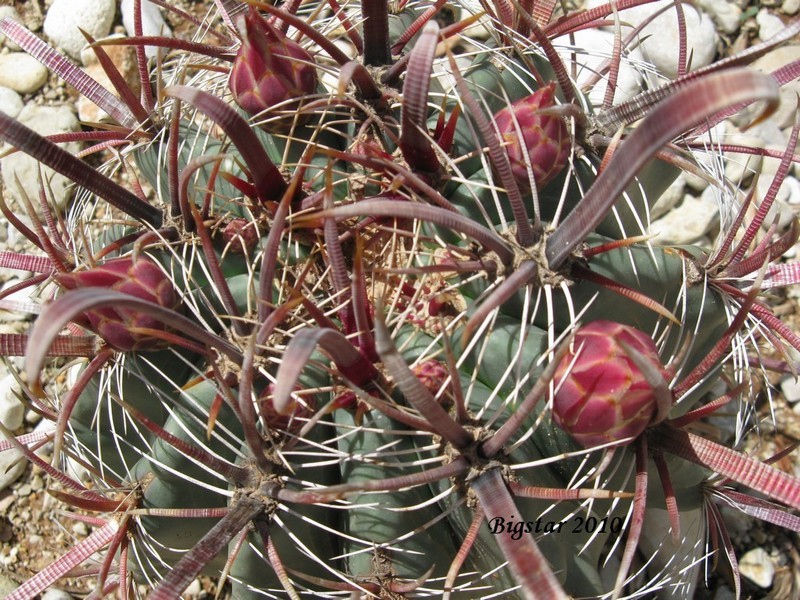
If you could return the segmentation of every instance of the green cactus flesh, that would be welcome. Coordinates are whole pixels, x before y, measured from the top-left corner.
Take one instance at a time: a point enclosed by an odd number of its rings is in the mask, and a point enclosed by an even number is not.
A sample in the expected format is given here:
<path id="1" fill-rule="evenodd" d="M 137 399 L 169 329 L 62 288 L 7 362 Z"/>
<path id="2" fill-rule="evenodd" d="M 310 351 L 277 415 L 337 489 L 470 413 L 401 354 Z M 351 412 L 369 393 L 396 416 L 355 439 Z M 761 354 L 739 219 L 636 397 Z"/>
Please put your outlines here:
<path id="1" fill-rule="evenodd" d="M 230 578 L 233 598 L 292 597 L 285 581 L 314 597 L 439 597 L 451 585 L 455 598 L 524 597 L 490 521 L 473 527 L 479 508 L 472 482 L 487 471 L 498 470 L 509 487 L 607 490 L 609 496 L 577 501 L 515 495 L 516 513 L 501 518 L 526 524 L 561 587 L 575 597 L 599 597 L 611 592 L 601 573 L 625 532 L 616 527 L 589 531 L 578 522 L 628 523 L 637 457 L 632 447 L 617 448 L 609 465 L 605 453 L 583 448 L 553 422 L 549 403 L 556 381 L 496 455 L 480 457 L 478 448 L 516 414 L 550 362 L 559 343 L 581 323 L 610 320 L 653 338 L 664 364 L 676 357 L 677 380 L 702 362 L 725 333 L 737 305 L 704 275 L 702 249 L 658 247 L 640 240 L 593 255 L 578 252 L 551 270 L 541 255 L 557 212 L 562 221 L 596 181 L 600 155 L 574 152 L 563 171 L 539 191 L 543 235 L 537 247 L 522 248 L 513 238 L 512 204 L 459 90 L 444 77 L 432 79 L 423 121 L 431 132 L 460 109 L 448 157 L 433 174 L 406 169 L 397 124 L 403 120 L 402 90 L 391 88 L 378 100 L 326 88 L 323 77 L 336 69 L 310 53 L 307 60 L 320 61 L 315 108 L 305 118 L 271 127 L 250 126 L 264 153 L 294 185 L 263 202 L 245 192 L 253 175 L 244 149 L 218 131 L 218 123 L 172 97 L 158 106 L 157 122 L 168 123 L 181 111 L 170 141 L 163 135 L 131 152 L 137 171 L 153 190 L 171 233 L 141 247 L 122 246 L 114 258 L 142 251 L 169 276 L 179 297 L 181 314 L 224 342 L 198 353 L 203 340 L 149 352 L 120 351 L 82 392 L 70 416 L 67 449 L 88 464 L 99 480 L 113 481 L 136 497 L 136 523 L 128 562 L 136 577 L 156 586 L 220 519 L 187 515 L 200 509 L 226 509 L 244 495 L 263 504 L 252 529 L 244 529 L 201 572 Z M 555 70 L 534 45 L 495 47 L 482 45 L 463 74 L 465 87 L 489 116 L 555 80 Z M 412 367 L 434 359 L 449 373 L 441 394 L 464 402 L 465 428 L 476 442 L 468 448 L 456 448 L 435 429 L 408 425 L 425 421 L 385 364 L 388 350 L 369 347 L 378 319 L 384 320 L 403 362 Z M 642 233 L 652 205 L 680 170 L 655 159 L 641 171 L 582 246 L 590 248 Z M 313 399 L 314 417 L 298 416 L 299 427 L 280 429 L 258 403 L 302 354 L 292 344 L 303 331 L 333 329 L 360 359 L 355 368 L 324 343 L 305 353 L 293 389 Z M 330 210 L 371 198 L 418 206 L 440 203 L 441 196 L 457 213 L 506 239 L 516 257 L 507 265 L 457 229 L 401 208 L 394 217 L 366 214 L 337 223 Z M 668 456 L 680 514 L 695 518 L 709 474 L 702 468 Z M 468 331 L 466 324 L 525 261 L 537 263 L 538 277 L 519 286 Z M 170 143 L 179 174 L 195 167 L 188 188 L 194 215 L 170 216 Z M 160 75 L 214 92 L 234 106 L 221 75 L 178 70 Z M 722 375 L 719 363 L 669 413 L 674 418 L 698 406 Z M 221 229 L 236 219 L 253 226 L 259 239 L 248 248 L 222 239 Z M 244 403 L 253 412 L 263 456 L 254 456 L 239 396 L 246 379 L 253 390 Z M 91 221 L 99 246 L 138 231 L 98 220 Z M 390 17 L 389 30 L 394 41 L 424 10 L 416 5 Z M 648 512 L 663 509 L 668 495 L 651 469 Z M 205 454 L 248 474 L 234 483 L 204 463 Z M 428 472 L 468 457 L 473 463 L 458 475 L 424 479 Z M 266 253 L 276 251 L 273 280 L 261 286 Z M 193 220 L 208 230 L 212 247 L 185 226 Z M 450 572 L 466 538 L 473 536 L 458 573 Z M 413 484 L 369 487 L 375 482 L 406 476 Z M 637 302 L 601 281 L 612 281 L 641 297 Z M 254 342 L 271 316 L 277 315 L 267 337 Z M 652 550 L 665 564 L 674 547 Z M 674 319 L 640 302 L 643 297 L 664 308 Z M 184 335 L 176 322 L 163 328 L 178 338 Z M 268 538 L 287 577 L 264 545 Z M 332 486 L 344 486 L 340 495 L 325 495 Z M 96 198 L 82 198 L 87 214 Z M 77 254 L 96 255 L 91 243 Z M 230 298 L 221 291 L 217 276 L 224 279 Z M 285 208 L 286 223 L 275 222 Z M 445 56 L 436 65 L 450 68 Z"/>

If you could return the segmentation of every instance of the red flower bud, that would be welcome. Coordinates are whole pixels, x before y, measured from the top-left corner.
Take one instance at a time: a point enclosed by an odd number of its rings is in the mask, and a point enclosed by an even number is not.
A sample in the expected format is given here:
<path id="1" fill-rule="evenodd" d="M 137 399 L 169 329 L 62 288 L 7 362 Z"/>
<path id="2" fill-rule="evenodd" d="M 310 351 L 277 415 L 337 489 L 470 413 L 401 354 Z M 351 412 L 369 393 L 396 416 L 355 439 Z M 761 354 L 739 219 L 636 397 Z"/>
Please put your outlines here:
<path id="1" fill-rule="evenodd" d="M 254 249 L 258 241 L 258 233 L 255 223 L 242 218 L 233 218 L 222 230 L 222 237 L 226 244 L 230 246 L 230 252 L 237 254 L 247 254 Z"/>
<path id="2" fill-rule="evenodd" d="M 435 396 L 449 376 L 449 372 L 445 364 L 433 359 L 429 359 L 415 366 L 411 369 L 414 374 L 431 394 Z M 440 403 L 446 407 L 452 404 L 452 399 L 446 390 L 445 393 L 440 399 Z"/>
<path id="3" fill-rule="evenodd" d="M 173 310 L 178 306 L 179 300 L 172 283 L 165 273 L 149 259 L 141 257 L 135 260 L 129 257 L 107 260 L 92 269 L 56 275 L 56 280 L 67 290 L 90 287 L 97 287 L 111 289 Z M 165 326 L 161 321 L 138 311 L 122 308 L 107 307 L 87 311 L 78 322 L 98 335 L 112 348 L 122 351 L 153 349 L 164 345 L 163 341 L 154 337 L 136 332 L 135 328 L 144 328 L 164 330 Z"/>
<path id="4" fill-rule="evenodd" d="M 620 342 L 624 343 L 629 351 L 637 353 L 638 357 L 651 363 L 661 372 L 666 381 L 672 376 L 662 365 L 655 343 L 648 335 L 632 327 L 609 321 L 595 321 L 580 328 L 574 336 L 574 353 L 570 352 L 560 361 L 555 375 L 556 391 L 553 401 L 553 417 L 557 425 L 585 448 L 636 437 L 642 433 L 656 414 L 657 404 L 654 389 Z"/>
<path id="5" fill-rule="evenodd" d="M 312 56 L 304 49 L 262 18 L 255 8 L 251 8 L 243 18 L 242 44 L 238 51 L 230 74 L 229 85 L 237 104 L 250 115 L 256 115 L 279 105 L 279 110 L 296 111 L 302 98 L 316 91 L 318 81 L 316 69 Z"/>
<path id="6" fill-rule="evenodd" d="M 529 189 L 528 163 L 534 175 L 537 189 L 541 189 L 561 171 L 566 167 L 570 155 L 571 139 L 564 119 L 554 115 L 541 114 L 540 110 L 555 106 L 554 96 L 555 84 L 551 83 L 494 114 L 494 119 L 510 160 L 512 172 L 521 190 Z"/>

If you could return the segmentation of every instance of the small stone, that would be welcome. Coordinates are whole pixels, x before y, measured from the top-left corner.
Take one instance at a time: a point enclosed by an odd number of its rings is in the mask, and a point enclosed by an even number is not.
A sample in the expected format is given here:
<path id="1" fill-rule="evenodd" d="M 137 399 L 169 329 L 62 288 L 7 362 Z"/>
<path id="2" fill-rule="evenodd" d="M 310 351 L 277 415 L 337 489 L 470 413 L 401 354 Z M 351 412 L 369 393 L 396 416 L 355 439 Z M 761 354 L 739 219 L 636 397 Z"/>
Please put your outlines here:
<path id="1" fill-rule="evenodd" d="M 796 206 L 800 205 L 800 181 L 794 177 L 787 176 L 784 183 L 788 189 L 788 196 L 786 203 L 792 206 Z"/>
<path id="2" fill-rule="evenodd" d="M 20 251 L 27 245 L 27 238 L 23 235 L 14 227 L 9 227 L 6 232 L 7 234 L 7 246 L 9 250 Z M 30 229 L 32 223 L 30 219 L 27 215 L 21 213 L 16 216 L 20 221 Z M 21 277 L 18 271 L 14 270 L 13 273 L 17 273 L 17 277 Z"/>
<path id="3" fill-rule="evenodd" d="M 6 185 L 6 193 L 16 201 L 18 213 L 24 215 L 25 211 L 20 209 L 20 193 L 14 177 L 19 179 L 21 187 L 33 202 L 37 202 L 39 195 L 39 162 L 20 151 L 2 159 L 0 165 Z M 40 134 L 47 135 L 71 132 L 80 130 L 80 126 L 69 106 L 40 106 L 33 104 L 27 104 L 19 116 L 18 121 Z M 73 192 L 66 190 L 71 182 L 63 175 L 55 173 L 46 167 L 43 172 L 49 183 L 57 209 L 64 209 Z M 76 153 L 80 147 L 76 142 L 59 145 L 70 153 Z"/>
<path id="4" fill-rule="evenodd" d="M 790 403 L 795 403 L 800 401 L 800 379 L 790 375 L 783 378 L 780 383 L 780 389 L 786 400 Z"/>
<path id="5" fill-rule="evenodd" d="M 654 204 L 650 211 L 651 220 L 655 220 L 665 215 L 671 210 L 683 199 L 685 194 L 686 180 L 683 172 L 675 179 Z"/>
<path id="6" fill-rule="evenodd" d="M 31 485 L 27 483 L 23 483 L 16 491 L 16 494 L 20 497 L 27 497 L 31 495 L 33 491 Z"/>
<path id="7" fill-rule="evenodd" d="M 172 37 L 172 31 L 163 18 L 160 8 L 147 0 L 141 1 L 142 23 L 142 33 L 146 36 L 161 36 Z M 128 35 L 135 36 L 134 19 L 134 0 L 122 0 L 120 7 L 123 25 Z M 154 46 L 147 46 L 144 51 L 148 57 L 152 58 L 156 56 L 159 49 Z"/>
<path id="8" fill-rule="evenodd" d="M 128 84 L 134 94 L 138 96 L 140 89 L 140 79 L 135 57 L 135 50 L 128 46 L 105 46 L 104 49 L 111 61 Z M 82 62 L 86 65 L 85 72 L 101 85 L 111 92 L 117 95 L 116 91 L 111 81 L 102 67 L 98 62 L 95 54 L 90 48 L 82 52 Z M 80 96 L 76 103 L 79 119 L 84 122 L 100 122 L 109 117 L 106 113 L 85 96 Z"/>
<path id="9" fill-rule="evenodd" d="M 36 425 L 41 422 L 43 418 L 42 415 L 32 410 L 28 410 L 30 411 L 26 411 L 24 418 L 25 423 L 29 425 Z"/>
<path id="10" fill-rule="evenodd" d="M 725 174 L 726 178 L 735 184 L 739 184 L 749 181 L 754 174 L 760 171 L 763 160 L 761 155 L 754 154 L 725 152 Z M 764 148 L 765 144 L 764 140 L 756 136 L 738 132 L 734 130 L 725 138 L 725 142 L 733 145 L 744 146 L 752 148 Z"/>
<path id="11" fill-rule="evenodd" d="M 8 87 L 0 86 L 0 111 L 13 118 L 16 118 L 22 110 L 24 105 L 20 96 L 16 91 Z"/>
<path id="12" fill-rule="evenodd" d="M 739 6 L 727 0 L 699 0 L 698 6 L 707 12 L 712 19 L 723 32 L 730 35 L 736 33 L 740 27 L 740 21 L 742 10 Z"/>
<path id="13" fill-rule="evenodd" d="M 800 12 L 800 0 L 784 0 L 781 6 L 782 13 L 792 16 Z"/>
<path id="14" fill-rule="evenodd" d="M 68 593 L 62 590 L 55 588 L 50 588 L 41 596 L 41 600 L 74 600 L 74 597 Z"/>
<path id="15" fill-rule="evenodd" d="M 4 18 L 8 18 L 22 24 L 22 20 L 16 10 L 13 6 L 2 6 L 0 9 L 0 19 Z M 4 35 L 0 34 L 0 44 L 5 44 L 6 47 L 13 51 L 20 51 L 21 49 L 16 43 L 9 39 Z"/>
<path id="16" fill-rule="evenodd" d="M 73 58 L 79 59 L 81 51 L 88 43 L 79 30 L 82 29 L 96 39 L 106 37 L 110 31 L 115 14 L 116 8 L 114 0 L 94 0 L 90 2 L 83 0 L 54 0 L 46 15 L 44 23 L 44 32 L 49 37 L 51 42 Z"/>
<path id="17" fill-rule="evenodd" d="M 38 492 L 44 489 L 45 485 L 44 481 L 40 475 L 35 475 L 31 481 L 31 487 L 34 492 Z"/>
<path id="18" fill-rule="evenodd" d="M 714 197 L 718 192 L 715 188 L 709 187 L 703 193 L 699 199 L 687 194 L 679 207 L 673 210 L 664 217 L 652 223 L 651 230 L 656 236 L 655 240 L 659 243 L 668 244 L 686 244 L 696 242 L 715 225 L 719 217 L 718 205 Z"/>
<path id="19" fill-rule="evenodd" d="M 55 423 L 47 419 L 43 419 L 33 428 L 33 433 L 40 434 L 44 437 L 52 434 L 55 429 Z M 53 445 L 52 441 L 43 445 L 35 451 L 36 455 L 45 460 L 49 459 L 52 452 Z"/>
<path id="20" fill-rule="evenodd" d="M 756 548 L 749 551 L 739 559 L 739 573 L 760 587 L 765 589 L 771 587 L 775 573 L 775 567 L 768 553 L 762 548 Z"/>
<path id="21" fill-rule="evenodd" d="M 6 489 L 10 485 L 21 477 L 25 470 L 27 465 L 27 461 L 18 450 L 8 450 L 0 453 L 0 490 Z"/>
<path id="22" fill-rule="evenodd" d="M 793 126 L 796 115 L 797 101 L 797 95 L 800 91 L 800 81 L 792 80 L 781 86 L 780 92 L 781 100 L 777 111 L 769 117 L 765 123 L 776 123 L 782 130 Z M 753 62 L 752 67 L 766 73 L 770 73 L 784 66 L 800 59 L 800 45 L 794 44 L 779 47 Z M 743 125 L 753 120 L 761 109 L 757 106 L 753 106 L 734 117 L 738 125 Z"/>
<path id="23" fill-rule="evenodd" d="M 481 19 L 478 23 L 473 24 L 462 32 L 467 39 L 486 40 L 491 38 L 493 29 L 487 25 L 485 19 Z M 460 21 L 465 21 L 481 11 L 482 9 L 479 3 L 472 0 L 463 0 L 463 7 L 460 13 Z"/>
<path id="24" fill-rule="evenodd" d="M 678 64 L 679 30 L 677 17 L 672 0 L 662 0 L 618 12 L 622 21 L 637 27 L 656 12 L 668 7 L 666 11 L 649 23 L 640 33 L 642 41 L 641 50 L 646 60 L 651 62 L 663 76 L 673 79 L 678 75 Z M 713 20 L 704 12 L 685 5 L 683 11 L 686 25 L 687 55 L 692 57 L 691 69 L 695 70 L 711 63 L 716 54 L 717 35 Z M 585 8 L 593 8 L 600 5 L 606 4 L 606 0 L 588 0 L 585 4 Z M 627 35 L 627 30 L 623 30 L 623 35 Z"/>
<path id="25" fill-rule="evenodd" d="M 181 597 L 186 598 L 198 598 L 202 591 L 201 583 L 199 579 L 195 579 L 185 590 Z"/>
<path id="26" fill-rule="evenodd" d="M 7 554 L 3 553 L 0 557 L 0 562 L 4 566 L 8 567 L 17 563 L 19 550 L 19 546 L 14 546 L 9 550 Z"/>
<path id="27" fill-rule="evenodd" d="M 25 409 L 18 396 L 19 391 L 19 387 L 15 379 L 12 375 L 8 375 L 0 381 L 0 422 L 8 429 L 12 431 L 18 429 L 22 426 Z"/>
<path id="28" fill-rule="evenodd" d="M 595 29 L 587 29 L 574 32 L 574 45 L 568 36 L 557 38 L 552 42 L 565 62 L 574 60 L 577 64 L 577 83 L 580 88 L 596 75 L 597 69 L 611 57 L 613 49 L 614 35 L 611 31 Z M 639 49 L 634 49 L 621 60 L 614 100 L 614 104 L 626 101 L 642 91 L 643 83 L 641 75 L 633 65 L 637 63 L 641 64 L 644 59 Z M 593 106 L 601 106 L 607 89 L 607 77 L 601 77 L 588 93 L 589 98 Z"/>
<path id="29" fill-rule="evenodd" d="M 23 52 L 13 52 L 0 55 L 0 85 L 11 89 L 21 94 L 29 94 L 37 91 L 45 84 L 48 78 L 48 69 L 31 56 Z"/>
<path id="30" fill-rule="evenodd" d="M 73 534 L 80 537 L 84 537 L 88 535 L 89 531 L 88 527 L 86 523 L 82 521 L 77 521 L 72 525 L 71 530 Z"/>
<path id="31" fill-rule="evenodd" d="M 756 22 L 759 27 L 759 39 L 765 41 L 773 37 L 785 27 L 783 23 L 779 17 L 766 8 L 762 8 L 756 15 Z"/>

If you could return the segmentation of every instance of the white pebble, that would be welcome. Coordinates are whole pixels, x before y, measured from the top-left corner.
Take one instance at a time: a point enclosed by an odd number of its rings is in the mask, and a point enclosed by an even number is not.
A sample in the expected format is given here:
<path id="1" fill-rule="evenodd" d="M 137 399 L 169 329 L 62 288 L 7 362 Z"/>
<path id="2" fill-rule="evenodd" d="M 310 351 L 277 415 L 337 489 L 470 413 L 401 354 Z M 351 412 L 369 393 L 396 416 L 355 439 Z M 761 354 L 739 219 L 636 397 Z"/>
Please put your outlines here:
<path id="1" fill-rule="evenodd" d="M 142 18 L 142 31 L 144 36 L 163 36 L 172 37 L 172 32 L 170 28 L 166 23 L 158 6 L 146 0 L 142 0 L 141 4 Z M 128 35 L 135 36 L 134 19 L 134 0 L 122 0 L 120 7 L 123 25 Z M 148 46 L 145 51 L 147 56 L 150 58 L 157 56 L 158 48 L 153 46 Z"/>
<path id="2" fill-rule="evenodd" d="M 26 306 L 21 306 L 21 310 L 6 310 L 0 309 L 0 315 L 4 321 L 27 321 L 30 317 L 30 313 L 25 310 Z M 30 289 L 20 289 L 6 296 L 7 300 L 13 303 L 18 303 L 21 305 L 27 305 L 31 303 L 31 293 Z M 18 271 L 12 271 L 13 275 L 6 280 L 0 287 L 0 290 L 4 291 L 16 285 L 20 284 L 23 280 L 29 278 L 30 274 L 23 277 L 18 276 L 22 273 Z"/>
<path id="3" fill-rule="evenodd" d="M 13 118 L 16 118 L 23 109 L 23 103 L 19 94 L 11 88 L 3 86 L 0 86 L 0 111 Z"/>
<path id="4" fill-rule="evenodd" d="M 797 95 L 800 91 L 800 81 L 792 80 L 781 86 L 780 92 L 781 100 L 778 109 L 763 123 L 776 123 L 782 129 L 793 127 L 797 112 Z M 800 45 L 791 44 L 782 46 L 773 50 L 764 56 L 756 60 L 751 66 L 756 69 L 766 73 L 770 73 L 784 66 L 800 59 Z M 764 107 L 759 102 L 731 118 L 740 127 L 752 122 Z M 752 134 L 752 129 L 747 133 Z M 769 144 L 770 139 L 766 138 Z"/>
<path id="5" fill-rule="evenodd" d="M 0 19 L 4 18 L 8 18 L 17 22 L 21 23 L 22 21 L 14 6 L 2 6 L 0 9 Z M 21 49 L 17 44 L 0 33 L 0 43 L 4 43 L 10 50 L 16 51 L 20 51 Z"/>
<path id="6" fill-rule="evenodd" d="M 679 37 L 678 20 L 674 8 L 670 8 L 647 25 L 639 34 L 642 39 L 641 50 L 646 60 L 651 61 L 663 76 L 673 79 L 677 76 Z M 691 69 L 695 70 L 711 63 L 716 53 L 717 34 L 713 21 L 705 12 L 684 5 L 683 10 L 686 24 L 687 56 L 692 56 Z M 673 5 L 673 0 L 661 0 L 650 4 L 636 7 L 619 12 L 621 21 L 636 27 L 653 14 L 667 6 Z M 591 8 L 606 4 L 606 0 L 588 0 L 584 7 Z M 624 28 L 623 36 L 630 32 L 629 28 Z"/>
<path id="7" fill-rule="evenodd" d="M 593 29 L 575 31 L 573 46 L 568 35 L 552 40 L 563 60 L 570 61 L 575 60 L 577 64 L 577 82 L 579 87 L 583 87 L 594 75 L 598 67 L 606 62 L 612 55 L 615 34 L 609 31 Z M 639 49 L 635 49 L 621 60 L 614 100 L 615 104 L 630 99 L 642 90 L 642 78 L 634 65 L 645 62 Z M 607 87 L 606 78 L 602 78 L 589 90 L 589 99 L 594 107 L 602 104 Z"/>
<path id="8" fill-rule="evenodd" d="M 197 598 L 202 591 L 201 583 L 199 579 L 195 579 L 186 589 L 181 596 L 184 598 Z"/>
<path id="9" fill-rule="evenodd" d="M 27 465 L 27 461 L 18 450 L 8 450 L 0 453 L 0 490 L 6 489 L 11 484 L 21 477 L 25 470 Z"/>
<path id="10" fill-rule="evenodd" d="M 749 551 L 739 559 L 739 570 L 740 574 L 762 588 L 769 588 L 772 584 L 775 573 L 775 567 L 768 553 L 762 548 L 756 548 Z"/>
<path id="11" fill-rule="evenodd" d="M 781 9 L 785 14 L 790 15 L 794 15 L 800 11 L 800 0 L 784 0 L 782 4 Z"/>
<path id="12" fill-rule="evenodd" d="M 740 182 L 748 180 L 751 175 L 760 171 L 763 160 L 761 155 L 753 154 L 725 153 L 725 176 L 731 181 L 736 184 Z M 764 140 L 759 137 L 734 131 L 725 138 L 725 142 L 734 145 L 744 146 L 754 148 L 763 148 L 765 144 Z"/>
<path id="13" fill-rule="evenodd" d="M 19 121 L 31 129 L 43 135 L 72 132 L 80 129 L 79 123 L 69 107 L 65 106 L 53 107 L 28 104 L 18 116 Z M 38 200 L 39 185 L 38 181 L 39 163 L 22 152 L 18 152 L 0 160 L 0 168 L 6 181 L 15 183 L 7 185 L 6 192 L 19 201 L 20 196 L 14 177 L 18 178 L 23 189 L 34 202 Z M 43 175 L 49 180 L 53 193 L 53 200 L 59 209 L 63 208 L 69 200 L 72 192 L 68 190 L 69 180 L 62 175 L 53 173 L 52 169 L 46 168 Z M 79 145 L 75 143 L 61 144 L 61 147 L 72 153 L 77 152 Z"/>
<path id="14" fill-rule="evenodd" d="M 42 596 L 42 600 L 74 600 L 74 597 L 68 593 L 62 590 L 55 588 L 49 588 Z"/>
<path id="15" fill-rule="evenodd" d="M 89 531 L 88 527 L 86 523 L 82 521 L 76 521 L 71 528 L 72 533 L 80 537 L 84 537 L 88 535 Z"/>
<path id="16" fill-rule="evenodd" d="M 729 34 L 734 34 L 740 29 L 740 20 L 742 9 L 733 2 L 726 0 L 699 0 L 698 5 L 710 15 L 713 20 L 724 33 Z"/>
<path id="17" fill-rule="evenodd" d="M 788 197 L 786 201 L 788 204 L 795 207 L 800 204 L 800 182 L 795 177 L 787 176 L 784 183 L 788 190 Z"/>
<path id="18" fill-rule="evenodd" d="M 44 22 L 44 32 L 49 37 L 51 42 L 73 58 L 79 59 L 81 49 L 88 44 L 78 28 L 84 30 L 96 39 L 108 36 L 115 14 L 116 7 L 114 0 L 54 0 L 46 15 Z"/>
<path id="19" fill-rule="evenodd" d="M 719 216 L 718 206 L 715 197 L 718 192 L 715 188 L 709 187 L 703 193 L 699 199 L 690 195 L 685 196 L 680 206 L 652 224 L 651 229 L 655 235 L 657 243 L 672 244 L 686 244 L 696 242 L 714 226 L 718 220 Z"/>
<path id="20" fill-rule="evenodd" d="M 481 19 L 479 22 L 472 25 L 462 32 L 467 38 L 479 40 L 486 40 L 491 38 L 493 29 L 486 19 Z M 462 0 L 463 7 L 460 12 L 460 21 L 465 21 L 483 10 L 480 3 L 473 0 Z"/>
<path id="21" fill-rule="evenodd" d="M 685 194 L 686 180 L 684 174 L 680 174 L 669 186 L 653 205 L 650 211 L 651 220 L 657 219 L 665 215 L 677 205 L 683 198 Z"/>
<path id="22" fill-rule="evenodd" d="M 791 375 L 783 378 L 780 383 L 780 388 L 786 400 L 790 403 L 795 403 L 800 401 L 800 380 Z"/>
<path id="23" fill-rule="evenodd" d="M 15 378 L 11 375 L 8 375 L 0 381 L 0 422 L 8 429 L 13 431 L 21 427 L 23 422 L 25 409 L 19 398 L 20 389 Z"/>
<path id="24" fill-rule="evenodd" d="M 759 38 L 763 41 L 770 39 L 784 28 L 784 24 L 779 17 L 771 12 L 767 8 L 763 8 L 756 14 L 756 22 L 759 27 Z"/>
<path id="25" fill-rule="evenodd" d="M 12 52 L 12 53 L 0 55 L 0 85 L 11 89 L 22 94 L 32 93 L 40 89 L 46 82 L 48 78 L 48 70 L 34 58 L 23 52 Z"/>

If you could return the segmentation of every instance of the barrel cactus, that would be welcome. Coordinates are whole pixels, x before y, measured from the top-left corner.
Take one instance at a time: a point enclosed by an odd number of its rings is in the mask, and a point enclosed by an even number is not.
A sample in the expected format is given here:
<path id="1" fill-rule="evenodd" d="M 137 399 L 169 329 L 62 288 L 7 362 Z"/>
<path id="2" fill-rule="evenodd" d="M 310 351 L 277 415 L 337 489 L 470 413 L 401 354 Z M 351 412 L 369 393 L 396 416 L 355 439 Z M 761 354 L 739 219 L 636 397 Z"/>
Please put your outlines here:
<path id="1" fill-rule="evenodd" d="M 3 335 L 3 353 L 25 355 L 25 393 L 31 406 L 55 424 L 50 433 L 6 441 L 48 472 L 55 497 L 98 516 L 95 532 L 8 597 L 30 599 L 97 551 L 95 597 L 114 591 L 127 598 L 144 582 L 151 598 L 177 598 L 199 574 L 215 576 L 234 598 L 436 597 L 485 598 L 644 597 L 661 590 L 688 596 L 709 548 L 735 563 L 727 536 L 716 534 L 721 502 L 797 531 L 800 480 L 692 431 L 691 425 L 731 400 L 746 408 L 764 368 L 792 368 L 759 357 L 754 341 L 764 339 L 786 355 L 800 340 L 762 301 L 761 291 L 797 281 L 796 267 L 778 261 L 800 236 L 796 222 L 780 232 L 766 217 L 794 156 L 797 127 L 764 199 L 717 179 L 726 217 L 714 248 L 657 246 L 646 237 L 651 207 L 680 170 L 701 171 L 692 155 L 712 125 L 754 102 L 774 110 L 780 86 L 795 76 L 795 64 L 767 75 L 742 67 L 800 31 L 799 21 L 769 42 L 624 101 L 594 106 L 572 80 L 552 40 L 580 29 L 609 25 L 616 8 L 646 3 L 629 0 L 559 17 L 552 2 L 520 4 L 496 0 L 471 17 L 469 4 L 451 4 L 465 19 L 440 23 L 443 3 L 325 2 L 273 4 L 220 0 L 193 40 L 141 36 L 91 43 L 117 91 L 103 90 L 14 21 L 0 21 L 0 30 L 102 107 L 115 123 L 70 137 L 118 147 L 112 162 L 95 169 L 2 114 L 0 138 L 74 180 L 80 190 L 67 216 L 53 215 L 47 184 L 28 202 L 29 228 L 3 203 L 3 213 L 42 253 L 0 255 L 2 266 L 35 272 L 28 285 L 42 309 L 28 335 Z M 122 42 L 136 47 L 144 91 L 138 97 L 106 58 L 105 46 Z M 67 389 L 48 380 L 52 357 L 69 357 Z M 617 24 L 617 48 L 606 71 L 613 85 L 624 37 Z M 53 460 L 47 464 L 29 448 L 52 438 Z M 147 64 L 144 46 L 161 47 L 160 61 Z M 488 40 L 469 37 L 476 24 L 489 31 Z M 111 176 L 122 168 L 128 183 Z"/>

